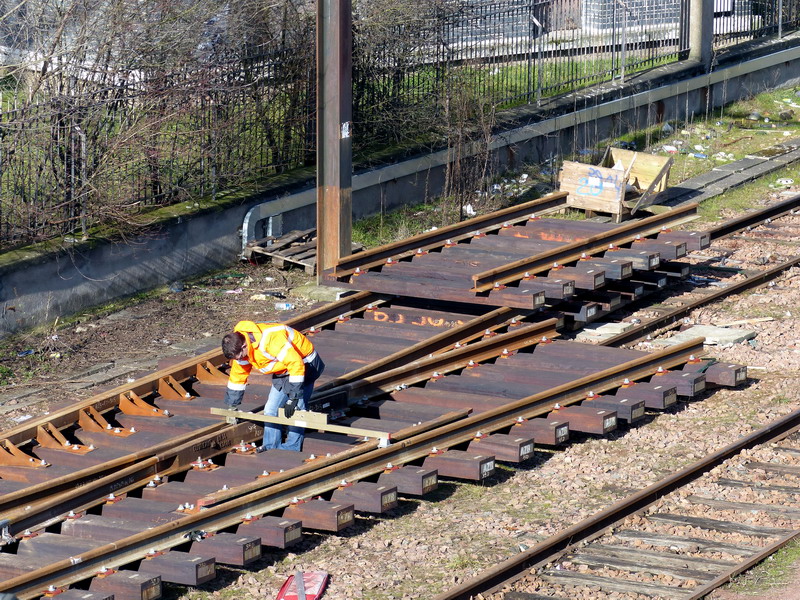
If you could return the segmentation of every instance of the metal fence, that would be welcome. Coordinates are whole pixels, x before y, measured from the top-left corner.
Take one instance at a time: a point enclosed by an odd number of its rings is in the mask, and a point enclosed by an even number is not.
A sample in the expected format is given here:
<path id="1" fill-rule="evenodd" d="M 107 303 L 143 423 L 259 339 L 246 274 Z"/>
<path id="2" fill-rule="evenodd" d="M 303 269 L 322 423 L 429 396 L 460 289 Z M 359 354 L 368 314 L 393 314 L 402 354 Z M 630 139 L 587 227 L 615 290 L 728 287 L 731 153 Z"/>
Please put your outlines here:
<path id="1" fill-rule="evenodd" d="M 800 24 L 800 4 L 795 0 L 715 0 L 714 7 L 714 49 L 765 36 L 774 36 L 781 37 L 785 31 L 797 29 Z"/>
<path id="2" fill-rule="evenodd" d="M 0 196 L 0 249 L 61 235 L 84 236 L 93 226 L 137 224 L 153 205 L 167 205 L 216 195 L 220 190 L 256 186 L 272 175 L 314 163 L 314 31 L 307 27 L 264 55 L 206 69 L 138 77 L 136 84 L 105 84 L 101 90 L 84 81 L 80 93 L 64 93 L 24 105 L 17 96 L 0 100 Z M 504 107 L 528 103 L 683 58 L 688 53 L 688 0 L 512 0 L 463 2 L 458 0 L 432 3 L 386 28 L 363 15 L 355 14 L 353 88 L 356 153 L 399 142 L 441 139 L 444 106 L 457 95 L 481 106 Z M 798 0 L 717 0 L 715 44 L 778 34 L 797 26 Z"/>

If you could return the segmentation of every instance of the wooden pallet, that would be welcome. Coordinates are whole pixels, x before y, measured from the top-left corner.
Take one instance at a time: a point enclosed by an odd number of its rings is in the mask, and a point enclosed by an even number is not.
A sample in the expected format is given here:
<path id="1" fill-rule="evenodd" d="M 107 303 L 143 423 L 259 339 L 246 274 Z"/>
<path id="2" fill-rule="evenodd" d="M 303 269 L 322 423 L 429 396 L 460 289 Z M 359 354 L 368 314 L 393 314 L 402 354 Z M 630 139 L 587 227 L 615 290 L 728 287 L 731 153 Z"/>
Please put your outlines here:
<path id="1" fill-rule="evenodd" d="M 270 258 L 273 265 L 282 269 L 287 269 L 295 266 L 303 268 L 307 274 L 312 275 L 316 273 L 316 261 L 317 247 L 316 228 L 302 230 L 294 230 L 277 238 L 270 236 L 248 243 L 245 252 L 245 258 L 251 261 L 256 254 Z M 363 250 L 363 245 L 352 242 L 352 252 L 355 253 Z"/>

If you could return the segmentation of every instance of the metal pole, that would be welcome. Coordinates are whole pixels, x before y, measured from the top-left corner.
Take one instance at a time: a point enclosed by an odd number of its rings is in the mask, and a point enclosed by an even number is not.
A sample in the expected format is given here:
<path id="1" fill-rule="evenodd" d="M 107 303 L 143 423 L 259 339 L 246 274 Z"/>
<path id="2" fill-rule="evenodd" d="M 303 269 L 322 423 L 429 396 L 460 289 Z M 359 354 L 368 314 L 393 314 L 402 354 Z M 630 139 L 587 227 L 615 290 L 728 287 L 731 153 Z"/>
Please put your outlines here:
<path id="1" fill-rule="evenodd" d="M 350 0 L 318 0 L 317 11 L 317 261 L 317 280 L 321 282 L 323 270 L 333 268 L 340 258 L 351 254 L 352 220 L 352 17 Z"/>
<path id="2" fill-rule="evenodd" d="M 542 55 L 543 33 L 543 26 L 535 17 L 531 17 L 533 22 L 537 28 L 537 59 L 535 64 L 536 86 L 536 104 L 541 106 L 542 82 L 542 74 L 543 66 Z"/>
<path id="3" fill-rule="evenodd" d="M 621 62 L 620 81 L 624 83 L 625 77 L 626 58 L 627 44 L 628 14 L 628 7 L 622 0 L 618 0 L 622 8 L 623 12 L 622 44 L 621 45 Z"/>

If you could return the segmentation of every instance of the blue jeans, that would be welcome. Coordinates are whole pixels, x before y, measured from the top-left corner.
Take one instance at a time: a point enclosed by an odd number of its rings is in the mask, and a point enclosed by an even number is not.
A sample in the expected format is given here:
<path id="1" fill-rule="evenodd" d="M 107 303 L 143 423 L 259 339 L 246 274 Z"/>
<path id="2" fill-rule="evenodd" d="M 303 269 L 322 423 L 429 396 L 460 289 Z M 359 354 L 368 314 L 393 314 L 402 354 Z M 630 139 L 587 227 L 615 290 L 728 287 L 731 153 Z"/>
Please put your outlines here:
<path id="1" fill-rule="evenodd" d="M 263 449 L 271 449 L 278 448 L 296 451 L 301 451 L 305 429 L 301 427 L 288 426 L 286 441 L 282 443 L 283 431 L 283 426 L 275 424 L 264 423 Z M 297 405 L 297 410 L 305 410 L 313 391 L 314 384 L 323 371 L 325 366 L 318 354 L 313 361 L 307 364 L 302 389 L 302 396 Z M 284 389 L 284 383 L 281 379 L 288 380 L 287 376 L 282 377 L 273 377 L 273 382 L 264 411 L 264 415 L 277 416 L 279 408 L 283 407 L 289 397 Z"/>

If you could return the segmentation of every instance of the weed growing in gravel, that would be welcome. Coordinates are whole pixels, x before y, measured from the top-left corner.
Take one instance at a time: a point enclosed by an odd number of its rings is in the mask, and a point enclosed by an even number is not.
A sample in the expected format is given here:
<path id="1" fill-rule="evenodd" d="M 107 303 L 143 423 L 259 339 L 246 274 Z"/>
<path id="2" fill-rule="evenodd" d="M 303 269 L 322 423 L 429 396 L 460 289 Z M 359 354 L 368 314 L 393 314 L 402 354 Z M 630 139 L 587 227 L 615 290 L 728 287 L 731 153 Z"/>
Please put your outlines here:
<path id="1" fill-rule="evenodd" d="M 777 405 L 790 404 L 794 402 L 792 399 L 784 395 L 777 395 L 772 398 L 772 402 Z"/>
<path id="2" fill-rule="evenodd" d="M 462 554 L 458 554 L 450 559 L 445 566 L 445 569 L 455 569 L 462 570 L 481 566 L 481 562 L 475 558 Z"/>
<path id="3" fill-rule="evenodd" d="M 485 495 L 486 491 L 490 488 L 481 485 L 464 483 L 466 484 L 459 484 L 453 498 L 460 500 L 471 498 L 478 500 Z"/>
<path id="4" fill-rule="evenodd" d="M 728 587 L 735 592 L 743 594 L 751 594 L 762 593 L 766 589 L 785 586 L 791 578 L 795 568 L 794 563 L 800 560 L 800 542 L 795 541 L 767 558 L 757 566 L 734 579 Z"/>
<path id="5" fill-rule="evenodd" d="M 14 371 L 11 368 L 0 365 L 0 386 L 4 385 L 8 385 L 14 375 Z"/>
<path id="6" fill-rule="evenodd" d="M 390 213 L 381 214 L 353 222 L 352 238 L 354 242 L 362 244 L 367 247 L 373 247 L 403 239 L 423 232 L 433 227 L 437 227 L 458 221 L 457 215 L 449 215 L 442 212 L 442 206 L 437 203 L 434 202 L 402 207 Z"/>

